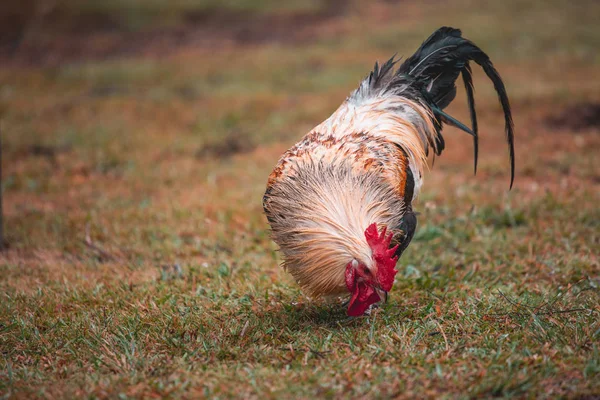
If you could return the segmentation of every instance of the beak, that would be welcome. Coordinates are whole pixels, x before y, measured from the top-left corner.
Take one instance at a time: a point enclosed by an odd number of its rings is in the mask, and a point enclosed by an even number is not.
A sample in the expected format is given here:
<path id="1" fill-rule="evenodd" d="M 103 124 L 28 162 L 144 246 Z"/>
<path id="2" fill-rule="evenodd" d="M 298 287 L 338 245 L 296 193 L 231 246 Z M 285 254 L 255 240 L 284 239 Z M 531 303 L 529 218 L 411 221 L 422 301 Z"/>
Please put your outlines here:
<path id="1" fill-rule="evenodd" d="M 384 304 L 387 303 L 388 299 L 388 292 L 385 291 L 379 288 L 375 288 L 376 291 L 379 296 L 383 301 Z"/>

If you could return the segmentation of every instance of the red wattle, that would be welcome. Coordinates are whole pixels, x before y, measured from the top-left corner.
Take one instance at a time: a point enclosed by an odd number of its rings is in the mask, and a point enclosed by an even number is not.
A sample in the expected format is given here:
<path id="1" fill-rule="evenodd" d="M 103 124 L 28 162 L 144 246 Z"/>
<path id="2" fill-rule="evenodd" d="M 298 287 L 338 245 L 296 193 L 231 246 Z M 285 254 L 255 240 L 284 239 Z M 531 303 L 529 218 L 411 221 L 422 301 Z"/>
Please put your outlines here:
<path id="1" fill-rule="evenodd" d="M 355 317 L 363 315 L 365 311 L 369 308 L 369 306 L 380 301 L 380 297 L 372 286 L 368 285 L 363 282 L 357 282 L 352 292 L 352 296 L 347 311 L 347 315 Z"/>

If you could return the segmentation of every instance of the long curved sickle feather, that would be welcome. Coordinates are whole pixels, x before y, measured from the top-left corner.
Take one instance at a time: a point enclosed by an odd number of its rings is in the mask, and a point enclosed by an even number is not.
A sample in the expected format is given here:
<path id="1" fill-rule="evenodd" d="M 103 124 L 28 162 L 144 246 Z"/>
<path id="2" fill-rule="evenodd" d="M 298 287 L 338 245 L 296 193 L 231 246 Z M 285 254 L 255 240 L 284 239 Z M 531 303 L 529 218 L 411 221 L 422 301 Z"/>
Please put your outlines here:
<path id="1" fill-rule="evenodd" d="M 474 154 L 474 175 L 477 171 L 478 159 L 478 126 L 475 108 L 474 87 L 472 77 L 472 71 L 469 62 L 467 61 L 463 70 L 462 71 L 462 76 L 467 96 L 468 103 L 472 127 L 473 136 Z"/>
<path id="2" fill-rule="evenodd" d="M 473 56 L 473 60 L 481 66 L 488 77 L 492 82 L 496 91 L 504 112 L 505 120 L 505 129 L 506 137 L 509 148 L 509 152 L 511 172 L 511 177 L 510 188 L 511 190 L 514 182 L 515 170 L 514 141 L 514 127 L 509 100 L 506 91 L 504 84 L 501 78 L 486 54 L 474 45 L 473 46 L 479 51 Z"/>

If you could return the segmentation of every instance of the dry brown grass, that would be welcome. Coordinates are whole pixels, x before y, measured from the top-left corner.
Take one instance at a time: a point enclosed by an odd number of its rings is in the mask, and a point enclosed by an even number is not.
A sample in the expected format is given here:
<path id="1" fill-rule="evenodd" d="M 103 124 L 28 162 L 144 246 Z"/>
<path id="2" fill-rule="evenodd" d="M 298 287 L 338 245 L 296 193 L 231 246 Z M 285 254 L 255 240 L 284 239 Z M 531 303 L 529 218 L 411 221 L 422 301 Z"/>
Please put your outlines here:
<path id="1" fill-rule="evenodd" d="M 565 117 L 600 101 L 600 61 L 596 51 L 600 36 L 593 20 L 600 10 L 593 1 L 566 6 L 559 2 L 508 1 L 500 5 L 463 1 L 450 7 L 437 2 L 403 2 L 351 3 L 342 14 L 320 19 L 306 37 L 205 46 L 186 41 L 164 52 L 151 48 L 99 57 L 97 49 L 35 63 L 23 53 L 0 67 L 0 122 L 3 132 L 3 183 L 8 249 L 0 255 L 0 396 L 12 397 L 316 397 L 586 397 L 600 394 L 598 220 L 600 127 L 594 122 L 584 125 Z M 278 256 L 268 234 L 260 202 L 267 176 L 281 153 L 303 134 L 330 114 L 377 59 L 384 60 L 396 51 L 407 56 L 436 26 L 454 24 L 489 53 L 508 86 L 516 124 L 517 177 L 514 189 L 508 193 L 508 162 L 502 131 L 502 118 L 492 89 L 481 74 L 474 76 L 482 137 L 478 175 L 473 178 L 471 140 L 459 131 L 446 129 L 447 149 L 426 177 L 424 191 L 415 207 L 421 212 L 418 234 L 403 259 L 390 303 L 367 318 L 347 319 L 342 308 L 308 303 L 278 264 Z M 255 18 L 272 18 L 279 13 L 319 13 L 324 7 L 275 9 L 269 1 Z M 177 16 L 159 29 L 151 12 L 141 28 L 159 31 L 179 26 Z M 468 120 L 465 103 L 458 101 L 449 111 L 462 120 Z M 247 144 L 228 143 L 238 135 L 247 135 Z"/>

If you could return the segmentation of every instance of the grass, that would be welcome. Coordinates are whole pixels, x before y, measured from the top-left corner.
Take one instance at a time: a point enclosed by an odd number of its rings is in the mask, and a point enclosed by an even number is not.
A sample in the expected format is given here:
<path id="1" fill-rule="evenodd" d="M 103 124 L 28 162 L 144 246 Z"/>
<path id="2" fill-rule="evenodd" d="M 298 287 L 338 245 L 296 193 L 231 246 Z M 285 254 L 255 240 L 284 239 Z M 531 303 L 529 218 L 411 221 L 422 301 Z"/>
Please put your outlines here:
<path id="1" fill-rule="evenodd" d="M 597 47 L 600 35 L 592 19 L 599 7 L 593 1 L 567 7 L 561 2 L 534 3 L 514 0 L 498 5 L 464 1 L 448 11 L 431 2 L 376 3 L 367 8 L 354 2 L 341 17 L 321 23 L 318 35 L 310 41 L 238 44 L 216 49 L 183 45 L 169 54 L 137 53 L 101 58 L 92 57 L 49 65 L 8 63 L 0 69 L 0 114 L 3 139 L 3 191 L 8 248 L 0 256 L 0 398 L 103 398 L 174 397 L 249 398 L 448 397 L 593 398 L 600 395 L 600 270 L 598 125 L 579 128 L 549 123 L 574 105 L 600 102 Z M 287 274 L 279 268 L 279 259 L 260 206 L 266 178 L 282 151 L 333 111 L 377 59 L 382 60 L 396 52 L 406 55 L 440 24 L 456 25 L 488 52 L 504 78 L 513 106 L 517 131 L 517 177 L 514 189 L 508 193 L 508 163 L 502 135 L 502 118 L 492 88 L 478 72 L 475 78 L 482 136 L 479 173 L 472 177 L 470 141 L 457 131 L 446 129 L 447 149 L 426 177 L 423 191 L 415 206 L 420 213 L 418 234 L 398 265 L 400 271 L 388 303 L 364 318 L 347 318 L 343 306 L 308 302 Z M 451 114 L 468 121 L 463 99 L 451 106 Z M 255 11 L 266 14 L 283 12 L 272 1 Z M 226 2 L 233 11 L 251 7 L 245 2 Z M 153 1 L 141 15 L 155 15 L 159 3 Z M 110 2 L 100 12 L 118 13 L 118 3 Z M 143 5 L 132 0 L 121 18 Z M 174 10 L 204 6 L 181 1 Z M 295 12 L 301 3 L 293 2 L 285 12 Z M 154 19 L 145 20 L 144 29 L 152 29 Z"/>

